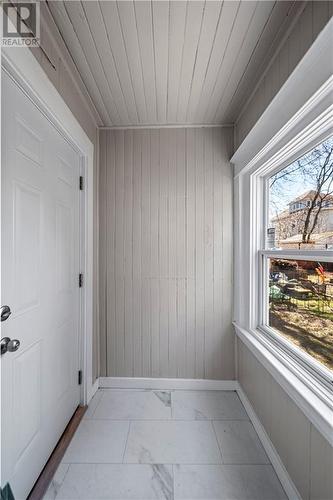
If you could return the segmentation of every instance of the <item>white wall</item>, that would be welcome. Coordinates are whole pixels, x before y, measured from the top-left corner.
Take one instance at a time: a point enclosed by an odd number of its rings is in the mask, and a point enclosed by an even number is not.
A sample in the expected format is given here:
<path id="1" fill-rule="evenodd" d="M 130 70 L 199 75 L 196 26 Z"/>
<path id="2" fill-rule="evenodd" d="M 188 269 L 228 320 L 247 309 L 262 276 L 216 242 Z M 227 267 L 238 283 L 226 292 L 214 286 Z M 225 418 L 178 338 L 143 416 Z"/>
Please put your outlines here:
<path id="1" fill-rule="evenodd" d="M 137 376 L 234 379 L 234 338 L 231 325 L 232 305 L 232 173 L 229 161 L 232 151 L 232 129 L 210 128 L 101 131 L 100 138 L 100 237 L 101 356 L 102 376 Z"/>
<path id="2" fill-rule="evenodd" d="M 258 79 L 258 83 L 251 97 L 247 102 L 236 121 L 235 130 L 235 147 L 237 148 L 243 141 L 269 104 L 281 88 L 318 35 L 332 16 L 333 12 L 333 2 L 327 1 L 308 1 L 304 3 L 304 8 L 288 36 L 277 52 L 264 74 Z"/>

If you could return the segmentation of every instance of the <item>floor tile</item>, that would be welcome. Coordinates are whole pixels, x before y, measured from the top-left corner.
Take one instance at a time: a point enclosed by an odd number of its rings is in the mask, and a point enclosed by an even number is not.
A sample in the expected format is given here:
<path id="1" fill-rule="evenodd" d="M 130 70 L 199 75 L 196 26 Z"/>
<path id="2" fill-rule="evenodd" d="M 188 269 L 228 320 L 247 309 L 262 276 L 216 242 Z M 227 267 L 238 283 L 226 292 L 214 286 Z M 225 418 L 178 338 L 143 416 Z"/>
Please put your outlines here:
<path id="1" fill-rule="evenodd" d="M 211 422 L 187 421 L 136 421 L 131 423 L 124 459 L 125 463 L 162 463 L 166 464 L 181 463 L 221 463 L 221 456 L 218 445 Z"/>
<path id="2" fill-rule="evenodd" d="M 265 452 L 253 426 L 251 422 L 245 421 L 215 421 L 213 423 L 221 451 L 223 464 L 268 464 L 269 460 Z"/>
<path id="3" fill-rule="evenodd" d="M 173 467 L 174 473 L 174 500 L 286 500 L 287 498 L 277 477 L 271 465 L 225 465 L 221 466 L 215 465 L 177 465 Z"/>
<path id="4" fill-rule="evenodd" d="M 236 392 L 232 391 L 176 391 L 172 393 L 172 407 L 174 419 L 203 420 L 212 419 L 217 420 L 222 419 L 247 420 L 248 416 Z"/>
<path id="5" fill-rule="evenodd" d="M 122 421 L 94 420 L 82 420 L 64 456 L 63 463 L 121 463 L 123 456 L 130 422 Z"/>
<path id="6" fill-rule="evenodd" d="M 43 500 L 55 500 L 58 493 L 62 484 L 67 473 L 69 468 L 69 464 L 65 464 L 61 463 L 58 468 L 44 496 L 43 495 Z"/>
<path id="7" fill-rule="evenodd" d="M 69 470 L 57 496 L 57 500 L 139 500 L 173 500 L 173 481 L 172 466 L 160 465 L 138 465 L 120 464 L 116 465 L 108 464 L 75 464 L 70 466 Z"/>
<path id="8" fill-rule="evenodd" d="M 93 418 L 100 419 L 130 420 L 141 419 L 171 419 L 171 397 L 169 391 L 143 391 L 121 390 L 105 390 L 101 392 L 101 397 L 93 414 Z"/>

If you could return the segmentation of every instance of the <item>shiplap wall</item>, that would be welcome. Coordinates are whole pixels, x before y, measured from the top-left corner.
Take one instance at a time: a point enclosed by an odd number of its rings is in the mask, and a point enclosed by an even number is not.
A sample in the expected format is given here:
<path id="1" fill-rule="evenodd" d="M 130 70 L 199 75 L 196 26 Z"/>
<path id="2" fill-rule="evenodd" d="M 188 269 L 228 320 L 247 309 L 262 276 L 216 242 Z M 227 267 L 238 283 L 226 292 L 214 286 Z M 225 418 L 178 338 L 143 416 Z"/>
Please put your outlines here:
<path id="1" fill-rule="evenodd" d="M 234 336 L 231 325 L 232 309 L 232 173 L 229 161 L 232 151 L 232 128 L 174 128 L 172 129 L 106 130 L 100 132 L 100 254 L 101 374 L 109 376 L 137 376 L 234 379 Z"/>
<path id="2" fill-rule="evenodd" d="M 294 26 L 280 47 L 267 70 L 259 80 L 257 86 L 253 89 L 254 93 L 243 108 L 239 116 L 236 121 L 235 132 L 235 145 L 236 149 L 241 143 L 290 75 L 313 42 L 332 16 L 333 12 L 333 1 L 309 1 L 304 3 L 303 10 L 298 12 Z M 328 53 L 327 57 L 331 57 Z"/>
<path id="3" fill-rule="evenodd" d="M 299 408 L 259 361 L 254 356 L 243 342 L 238 337 L 237 342 L 238 364 L 238 379 L 249 400 L 286 468 L 303 500 L 328 500 L 333 498 L 333 448 L 312 424 Z"/>

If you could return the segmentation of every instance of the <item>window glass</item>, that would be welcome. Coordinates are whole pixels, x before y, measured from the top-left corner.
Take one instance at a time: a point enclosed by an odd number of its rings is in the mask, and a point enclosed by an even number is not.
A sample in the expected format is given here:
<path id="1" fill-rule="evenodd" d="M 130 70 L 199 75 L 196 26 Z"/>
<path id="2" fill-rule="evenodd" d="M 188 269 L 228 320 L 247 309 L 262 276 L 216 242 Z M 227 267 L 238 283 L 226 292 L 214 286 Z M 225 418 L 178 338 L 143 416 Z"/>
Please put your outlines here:
<path id="1" fill-rule="evenodd" d="M 273 175 L 269 180 L 269 221 L 267 231 L 267 248 L 292 249 L 333 249 L 333 136 L 320 144 L 291 164 Z"/>
<path id="2" fill-rule="evenodd" d="M 286 259 L 268 258 L 269 268 L 269 290 L 268 299 L 269 303 L 268 320 L 268 325 L 280 334 L 328 368 L 333 369 L 333 263 Z"/>

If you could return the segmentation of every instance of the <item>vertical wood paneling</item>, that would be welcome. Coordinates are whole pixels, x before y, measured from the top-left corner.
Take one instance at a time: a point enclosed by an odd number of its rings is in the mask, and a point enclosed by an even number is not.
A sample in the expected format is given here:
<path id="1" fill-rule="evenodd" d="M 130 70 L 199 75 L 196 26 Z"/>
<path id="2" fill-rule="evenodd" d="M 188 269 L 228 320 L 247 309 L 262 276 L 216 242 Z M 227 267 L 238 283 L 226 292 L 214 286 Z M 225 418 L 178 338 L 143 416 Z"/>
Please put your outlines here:
<path id="1" fill-rule="evenodd" d="M 142 326 L 141 322 L 142 314 L 142 252 L 142 205 L 142 155 L 143 131 L 138 131 L 134 134 L 133 149 L 133 349 L 134 353 L 133 370 L 133 375 L 142 376 Z"/>
<path id="2" fill-rule="evenodd" d="M 204 132 L 197 129 L 195 142 L 196 150 L 195 181 L 196 185 L 195 190 L 196 203 L 195 208 L 195 246 L 196 250 L 195 255 L 195 355 L 196 364 L 195 371 L 197 378 L 204 378 L 204 357 L 205 335 L 205 304 L 204 275 L 205 253 L 205 232 L 204 230 L 205 220 L 205 151 Z"/>
<path id="3" fill-rule="evenodd" d="M 170 135 L 170 129 L 164 129 L 160 131 L 160 175 L 159 198 L 159 264 L 160 272 L 159 295 L 160 312 L 159 319 L 159 345 L 160 351 L 159 355 L 160 363 L 160 376 L 165 377 L 169 374 L 169 163 L 168 158 Z"/>
<path id="4" fill-rule="evenodd" d="M 196 129 L 187 129 L 186 136 L 186 153 L 187 157 L 186 180 L 187 189 L 186 208 L 186 274 L 187 278 L 186 287 L 186 372 L 188 377 L 195 378 L 196 358 L 196 310 L 195 306 L 196 294 L 195 296 L 196 288 L 195 272 L 196 256 L 196 221 L 195 217 L 196 205 L 196 145 Z"/>
<path id="5" fill-rule="evenodd" d="M 159 330 L 159 315 L 160 311 L 159 296 L 159 279 L 160 275 L 159 250 L 159 206 L 160 184 L 159 149 L 159 130 L 155 129 L 150 132 L 151 139 L 150 150 L 150 160 L 151 190 L 150 195 L 151 199 L 150 208 L 151 212 L 150 219 L 150 246 L 151 250 L 150 275 L 150 288 L 151 306 L 150 310 L 151 320 L 150 326 L 151 330 L 151 352 L 152 374 L 155 377 L 159 375 L 160 356 L 159 339 L 160 341 Z"/>
<path id="6" fill-rule="evenodd" d="M 105 167 L 101 169 L 106 171 L 105 176 L 100 182 L 105 182 L 103 187 L 106 191 L 106 203 L 102 207 L 106 207 L 105 222 L 105 227 L 100 230 L 105 233 L 104 237 L 106 242 L 105 269 L 105 280 L 106 292 L 103 306 L 106 311 L 106 364 L 115 370 L 117 353 L 116 346 L 116 282 L 115 259 L 116 209 L 116 158 L 115 137 L 114 133 L 106 133 L 106 162 Z M 101 360 L 105 355 L 101 348 Z M 100 194 L 101 203 L 103 203 L 103 196 Z M 101 254 L 103 249 L 101 248 Z"/>
<path id="7" fill-rule="evenodd" d="M 237 342 L 238 364 L 238 378 L 242 387 L 274 446 L 292 480 L 300 494 L 301 498 L 315 500 L 333 499 L 333 481 L 332 477 L 333 459 L 333 449 L 329 442 L 322 436 L 294 402 L 238 337 Z"/>
<path id="8" fill-rule="evenodd" d="M 121 376 L 125 376 L 125 311 L 124 296 L 125 292 L 124 279 L 124 269 L 125 263 L 124 254 L 125 250 L 124 245 L 124 202 L 125 198 L 124 193 L 124 156 L 125 150 L 124 131 L 120 131 L 115 134 L 116 141 L 115 148 L 115 162 L 116 166 L 115 187 L 116 187 L 115 194 L 116 205 L 115 230 L 115 295 L 116 299 L 115 326 L 114 336 L 115 334 L 116 367 L 117 373 Z"/>
<path id="9" fill-rule="evenodd" d="M 142 376 L 150 376 L 151 372 L 151 340 L 150 317 L 151 300 L 149 283 L 150 273 L 151 252 L 150 237 L 150 218 L 151 214 L 150 207 L 150 174 L 151 170 L 150 165 L 150 132 L 146 130 L 142 134 L 142 151 L 141 155 L 142 161 L 142 175 L 141 179 L 142 185 L 142 198 L 141 202 L 142 218 L 142 232 L 141 236 L 142 252 L 142 275 L 141 284 L 142 304 L 141 317 L 142 351 Z"/>
<path id="10" fill-rule="evenodd" d="M 108 133 L 101 130 L 99 139 L 100 159 L 99 193 L 100 197 L 99 218 L 99 225 L 100 229 L 99 234 L 99 247 L 100 251 L 99 258 L 99 268 L 100 272 L 99 279 L 99 298 L 100 302 L 99 306 L 100 318 L 100 325 L 99 329 L 100 333 L 100 371 L 101 376 L 106 375 L 107 357 L 107 348 L 106 344 L 107 330 L 107 321 L 106 294 L 107 290 L 106 286 L 107 267 L 106 258 L 108 246 L 106 237 L 107 233 L 106 228 L 106 216 L 109 211 L 106 205 L 107 201 L 108 191 L 106 187 L 107 155 L 107 147 Z"/>
<path id="11" fill-rule="evenodd" d="M 186 367 L 185 363 L 186 355 L 186 292 L 185 286 L 186 282 L 186 199 L 187 195 L 186 176 L 186 154 L 185 145 L 186 129 L 177 129 L 177 150 L 176 165 L 177 173 L 176 184 L 177 194 L 176 203 L 177 211 L 176 246 L 177 268 L 177 347 L 177 376 L 182 378 L 186 377 Z"/>
<path id="12" fill-rule="evenodd" d="M 124 275 L 124 299 L 125 303 L 124 324 L 124 331 L 125 369 L 125 373 L 133 373 L 133 316 L 133 297 L 132 293 L 133 287 L 133 202 L 133 152 L 134 148 L 133 139 L 133 131 L 128 129 L 125 133 L 125 145 L 124 158 L 125 162 L 124 171 Z"/>
<path id="13" fill-rule="evenodd" d="M 169 250 L 169 278 L 168 283 L 169 287 L 169 344 L 168 348 L 169 358 L 169 374 L 173 377 L 177 377 L 177 365 L 176 361 L 177 355 L 177 162 L 177 129 L 170 129 L 170 139 L 168 156 L 169 160 L 169 240 L 168 244 Z"/>
<path id="14" fill-rule="evenodd" d="M 106 306 L 100 311 L 107 318 L 102 320 L 101 357 L 105 362 L 104 373 L 110 376 L 132 376 L 218 378 L 232 379 L 234 375 L 233 356 L 233 340 L 231 334 L 231 283 L 232 261 L 231 253 L 232 231 L 232 173 L 228 159 L 231 153 L 232 129 L 166 129 L 111 131 L 101 133 L 101 181 L 100 185 L 101 233 L 101 287 L 106 287 L 106 295 L 100 290 Z"/>
<path id="15" fill-rule="evenodd" d="M 205 135 L 204 176 L 205 180 L 204 213 L 204 253 L 205 257 L 204 278 L 205 318 L 204 326 L 205 330 L 204 361 L 204 376 L 211 379 L 213 375 L 213 367 L 211 362 L 214 355 L 214 342 L 213 327 L 214 313 L 213 309 L 214 293 L 214 239 L 215 235 L 214 230 L 214 197 L 213 174 L 213 158 L 214 148 L 212 140 L 213 129 L 205 129 Z M 219 215 L 222 217 L 222 213 Z"/>

